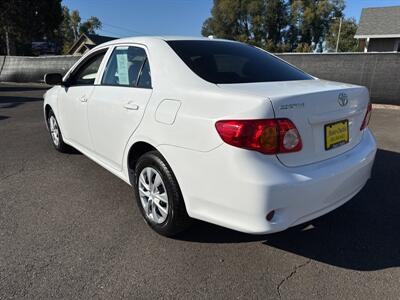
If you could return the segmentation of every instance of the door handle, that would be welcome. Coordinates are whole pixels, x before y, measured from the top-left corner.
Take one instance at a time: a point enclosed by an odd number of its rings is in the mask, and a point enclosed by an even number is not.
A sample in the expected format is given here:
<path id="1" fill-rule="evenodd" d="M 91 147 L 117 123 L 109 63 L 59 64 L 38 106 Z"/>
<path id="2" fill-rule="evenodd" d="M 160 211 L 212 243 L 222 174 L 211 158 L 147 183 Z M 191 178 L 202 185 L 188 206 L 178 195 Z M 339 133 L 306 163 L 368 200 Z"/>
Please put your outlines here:
<path id="1" fill-rule="evenodd" d="M 138 105 L 131 102 L 129 102 L 125 104 L 124 107 L 125 109 L 130 110 L 138 110 L 139 108 L 139 106 Z"/>
<path id="2" fill-rule="evenodd" d="M 86 101 L 87 103 L 88 99 L 86 96 L 82 96 L 80 99 L 80 101 L 85 103 Z"/>

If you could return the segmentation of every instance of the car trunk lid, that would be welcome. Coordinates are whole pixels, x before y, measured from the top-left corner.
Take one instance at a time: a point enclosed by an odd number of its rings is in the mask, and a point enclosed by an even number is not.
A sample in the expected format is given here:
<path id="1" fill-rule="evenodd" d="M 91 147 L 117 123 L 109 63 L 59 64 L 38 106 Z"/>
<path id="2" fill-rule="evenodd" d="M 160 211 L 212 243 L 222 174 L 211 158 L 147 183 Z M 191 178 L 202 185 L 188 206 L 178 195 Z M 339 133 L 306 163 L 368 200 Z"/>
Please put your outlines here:
<path id="1" fill-rule="evenodd" d="M 300 152 L 277 154 L 278 159 L 285 165 L 289 167 L 294 167 L 313 163 L 331 158 L 350 150 L 360 142 L 363 133 L 360 129 L 366 112 L 369 100 L 368 92 L 366 88 L 358 86 L 321 80 L 305 80 L 299 81 L 256 83 L 220 85 L 221 88 L 229 89 L 258 95 L 270 100 L 274 110 L 276 118 L 288 118 L 296 125 L 301 137 L 303 146 Z M 338 132 L 345 130 L 348 125 L 348 142 L 340 144 L 340 139 L 333 145 Z M 327 149 L 326 137 L 328 129 L 330 138 Z"/>

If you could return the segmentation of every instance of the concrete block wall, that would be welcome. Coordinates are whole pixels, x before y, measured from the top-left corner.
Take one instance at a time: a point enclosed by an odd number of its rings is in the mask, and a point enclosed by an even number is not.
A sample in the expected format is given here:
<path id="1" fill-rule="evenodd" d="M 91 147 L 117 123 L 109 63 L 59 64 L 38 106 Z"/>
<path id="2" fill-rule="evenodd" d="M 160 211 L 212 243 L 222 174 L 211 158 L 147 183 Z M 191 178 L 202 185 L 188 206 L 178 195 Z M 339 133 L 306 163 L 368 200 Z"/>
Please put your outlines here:
<path id="1" fill-rule="evenodd" d="M 365 86 L 369 88 L 371 98 L 374 103 L 396 104 L 400 105 L 400 53 L 350 53 L 308 54 L 297 54 L 292 53 L 288 54 L 279 54 L 278 56 L 283 59 L 318 78 L 355 84 Z"/>
<path id="2" fill-rule="evenodd" d="M 0 82 L 39 82 L 43 81 L 44 75 L 47 73 L 58 73 L 65 74 L 68 70 L 79 58 L 75 56 L 47 56 L 37 57 L 15 56 L 0 56 Z"/>
<path id="3" fill-rule="evenodd" d="M 395 104 L 400 105 L 400 53 L 351 53 L 305 54 L 290 53 L 286 54 L 278 54 L 279 57 L 315 76 L 322 79 L 357 84 L 369 87 L 371 98 L 374 103 L 378 103 Z M 9 57 L 0 56 L 0 82 L 42 82 L 45 73 L 56 72 L 64 74 L 79 58 L 75 56 L 20 57 L 7 56 Z"/>

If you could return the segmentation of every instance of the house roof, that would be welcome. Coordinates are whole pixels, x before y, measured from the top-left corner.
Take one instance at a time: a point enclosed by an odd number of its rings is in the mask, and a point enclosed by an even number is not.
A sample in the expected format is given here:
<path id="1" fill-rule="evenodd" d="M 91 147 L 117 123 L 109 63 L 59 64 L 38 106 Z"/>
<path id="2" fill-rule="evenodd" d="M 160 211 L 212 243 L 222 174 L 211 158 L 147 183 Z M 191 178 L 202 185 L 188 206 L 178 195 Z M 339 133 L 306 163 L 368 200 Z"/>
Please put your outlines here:
<path id="1" fill-rule="evenodd" d="M 358 28 L 356 33 L 355 38 L 393 38 L 400 37 L 400 6 L 394 6 L 390 7 L 385 7 L 363 8 Z"/>
<path id="2" fill-rule="evenodd" d="M 86 34 L 86 35 L 93 43 L 97 45 L 113 40 L 117 39 L 118 38 L 107 36 L 98 35 L 90 34 Z"/>
<path id="3" fill-rule="evenodd" d="M 74 54 L 77 49 L 79 49 L 83 46 L 88 47 L 86 48 L 91 49 L 90 45 L 94 46 L 93 47 L 109 41 L 117 39 L 118 38 L 113 37 L 105 36 L 90 34 L 82 34 L 74 43 L 71 47 L 68 52 L 68 54 Z"/>

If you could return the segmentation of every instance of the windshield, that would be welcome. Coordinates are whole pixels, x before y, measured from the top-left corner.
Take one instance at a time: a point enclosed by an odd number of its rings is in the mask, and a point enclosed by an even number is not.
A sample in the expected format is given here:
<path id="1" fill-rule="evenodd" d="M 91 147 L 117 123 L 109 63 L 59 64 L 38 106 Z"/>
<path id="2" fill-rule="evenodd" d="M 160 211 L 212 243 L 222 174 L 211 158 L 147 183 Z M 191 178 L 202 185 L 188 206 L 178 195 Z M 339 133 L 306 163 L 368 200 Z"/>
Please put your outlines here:
<path id="1" fill-rule="evenodd" d="M 282 81 L 305 80 L 313 79 L 312 77 L 290 65 L 260 49 L 246 44 L 233 42 L 198 40 L 180 40 L 176 41 L 166 41 L 192 71 L 205 80 L 217 84 L 245 83 L 260 82 Z"/>

